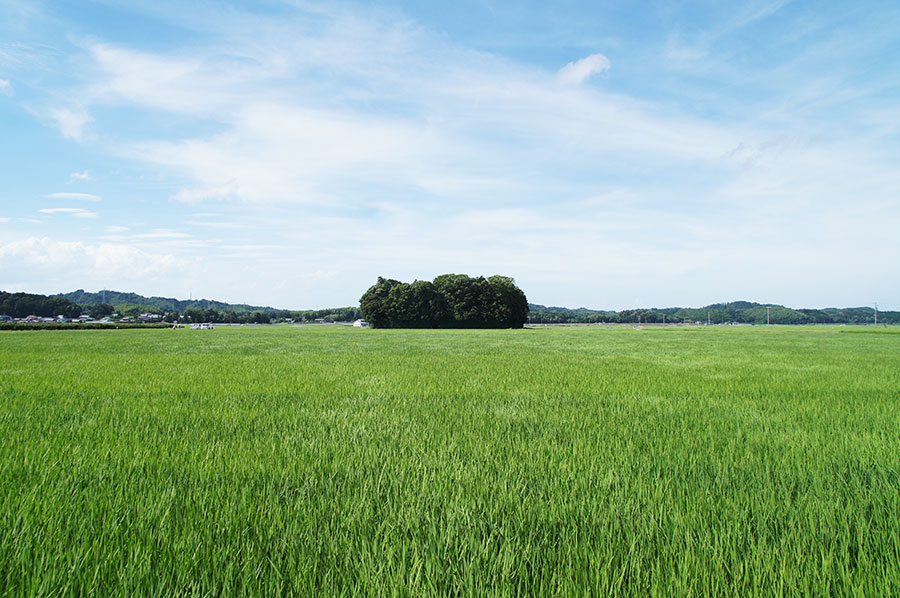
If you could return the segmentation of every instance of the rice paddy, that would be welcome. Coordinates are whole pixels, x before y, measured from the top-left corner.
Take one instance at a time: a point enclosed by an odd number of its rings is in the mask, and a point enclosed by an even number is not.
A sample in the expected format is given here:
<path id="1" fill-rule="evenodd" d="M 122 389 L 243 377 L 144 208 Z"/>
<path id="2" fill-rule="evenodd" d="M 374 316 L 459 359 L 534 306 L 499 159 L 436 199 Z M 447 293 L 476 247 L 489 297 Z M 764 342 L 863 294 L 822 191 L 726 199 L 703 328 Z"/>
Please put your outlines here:
<path id="1" fill-rule="evenodd" d="M 326 326 L 219 328 L 213 331 L 159 330 L 0 332 L 0 594 L 12 596 L 153 595 L 338 595 L 398 596 L 633 595 L 900 595 L 900 333 L 847 327 L 644 329 L 604 327 L 509 330 L 372 330 Z"/>

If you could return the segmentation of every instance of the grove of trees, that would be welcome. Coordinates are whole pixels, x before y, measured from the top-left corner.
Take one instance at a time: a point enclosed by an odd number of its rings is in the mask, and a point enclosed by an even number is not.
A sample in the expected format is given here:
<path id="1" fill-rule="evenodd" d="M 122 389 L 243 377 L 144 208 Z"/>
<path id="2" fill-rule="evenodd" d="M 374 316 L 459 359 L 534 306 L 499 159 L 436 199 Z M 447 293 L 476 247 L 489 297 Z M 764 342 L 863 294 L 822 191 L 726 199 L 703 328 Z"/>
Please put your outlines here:
<path id="1" fill-rule="evenodd" d="M 104 317 L 111 316 L 115 310 L 113 306 L 109 304 L 104 303 L 100 303 L 95 305 L 91 307 L 90 312 L 90 316 L 95 319 L 100 319 Z"/>
<path id="2" fill-rule="evenodd" d="M 419 280 L 409 283 L 379 277 L 374 285 L 367 290 L 360 300 L 360 307 L 363 318 L 376 328 L 521 328 L 528 318 L 528 303 L 524 293 L 515 284 L 512 278 L 503 276 L 471 277 L 461 274 L 444 274 L 435 278 L 433 282 Z"/>
<path id="3" fill-rule="evenodd" d="M 32 315 L 44 317 L 54 317 L 61 315 L 67 318 L 76 318 L 82 313 L 82 307 L 62 297 L 48 297 L 43 295 L 26 293 L 9 293 L 0 291 L 0 314 L 7 315 L 14 318 L 22 318 Z"/>

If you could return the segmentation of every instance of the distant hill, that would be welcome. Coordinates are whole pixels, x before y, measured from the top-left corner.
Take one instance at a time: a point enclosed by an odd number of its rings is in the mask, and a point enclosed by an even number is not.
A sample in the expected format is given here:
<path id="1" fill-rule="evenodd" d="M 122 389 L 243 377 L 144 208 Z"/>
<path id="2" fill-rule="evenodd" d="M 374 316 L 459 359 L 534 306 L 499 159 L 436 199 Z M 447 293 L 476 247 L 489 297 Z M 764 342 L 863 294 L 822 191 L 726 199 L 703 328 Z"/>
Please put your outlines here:
<path id="1" fill-rule="evenodd" d="M 190 321 L 205 322 L 267 322 L 271 320 L 290 319 L 298 321 L 351 321 L 361 317 L 359 307 L 340 307 L 316 310 L 286 310 L 265 306 L 257 306 L 245 304 L 233 304 L 209 299 L 187 300 L 156 296 L 148 297 L 134 293 L 107 290 L 93 293 L 81 289 L 68 293 L 61 293 L 50 297 L 60 300 L 67 300 L 86 309 L 104 302 L 113 306 L 118 313 L 124 315 L 134 315 L 145 312 L 164 314 L 180 314 Z"/>
<path id="2" fill-rule="evenodd" d="M 583 308 L 573 309 L 530 304 L 529 321 L 533 323 L 597 323 L 602 322 L 617 323 L 678 323 L 709 322 L 713 324 L 730 323 L 765 324 L 767 320 L 773 324 L 798 324 L 825 323 L 867 324 L 873 322 L 874 308 L 866 307 L 811 309 L 793 309 L 780 305 L 737 301 L 728 303 L 718 303 L 699 308 L 684 308 L 680 307 L 633 309 L 616 312 Z M 886 311 L 878 313 L 879 323 L 900 324 L 900 311 Z"/>
<path id="3" fill-rule="evenodd" d="M 93 306 L 104 302 L 113 306 L 118 309 L 138 307 L 150 310 L 166 312 L 172 311 L 183 312 L 188 309 L 211 309 L 239 313 L 261 312 L 265 313 L 285 311 L 266 306 L 256 306 L 245 304 L 231 304 L 215 300 L 201 299 L 180 300 L 173 298 L 153 296 L 147 297 L 135 293 L 114 291 L 109 290 L 93 293 L 80 289 L 69 293 L 62 293 L 52 296 L 64 298 L 74 303 L 84 306 Z"/>
<path id="4" fill-rule="evenodd" d="M 729 323 L 766 324 L 768 315 L 771 324 L 872 324 L 874 310 L 870 307 L 807 309 L 794 309 L 775 304 L 766 304 L 744 301 L 718 303 L 696 308 L 675 307 L 661 308 L 643 308 L 618 311 L 550 306 L 529 303 L 529 323 L 680 323 L 709 322 L 713 324 Z M 170 313 L 195 313 L 198 321 L 242 321 L 253 315 L 261 322 L 263 315 L 271 319 L 282 318 L 311 321 L 317 319 L 349 321 L 360 317 L 359 307 L 346 307 L 317 310 L 282 310 L 271 307 L 228 303 L 209 299 L 185 300 L 163 297 L 148 297 L 134 293 L 105 290 L 106 303 L 113 305 L 119 313 L 145 312 Z M 80 289 L 74 292 L 52 295 L 48 298 L 57 302 L 42 302 L 43 296 L 20 293 L 14 295 L 3 294 L 3 308 L 10 316 L 21 317 L 17 314 L 53 315 L 78 311 L 72 306 L 65 308 L 66 301 L 87 308 L 103 303 L 104 292 L 91 293 Z M 878 317 L 879 323 L 900 324 L 900 311 L 879 311 Z"/>

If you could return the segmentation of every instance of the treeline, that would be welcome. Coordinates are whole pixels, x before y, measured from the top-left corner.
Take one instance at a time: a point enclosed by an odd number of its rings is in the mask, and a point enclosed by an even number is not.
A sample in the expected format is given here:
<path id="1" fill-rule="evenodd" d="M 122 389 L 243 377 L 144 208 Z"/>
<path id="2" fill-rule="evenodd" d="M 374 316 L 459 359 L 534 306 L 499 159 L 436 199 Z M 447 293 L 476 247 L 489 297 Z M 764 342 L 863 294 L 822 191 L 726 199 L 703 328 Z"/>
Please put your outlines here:
<path id="1" fill-rule="evenodd" d="M 181 301 L 159 297 L 148 298 L 137 294 L 105 291 L 106 304 L 102 301 L 104 293 L 90 293 L 80 290 L 75 292 L 48 296 L 37 294 L 0 292 L 0 315 L 6 315 L 12 318 L 24 318 L 28 316 L 51 317 L 63 316 L 68 319 L 78 318 L 81 314 L 88 314 L 96 318 L 111 316 L 114 312 L 117 318 L 129 317 L 136 318 L 141 314 L 157 314 L 163 322 L 207 323 L 265 323 L 289 321 L 300 322 L 347 322 L 362 318 L 360 307 L 343 307 L 314 310 L 280 310 L 269 307 L 249 309 L 253 306 L 212 301 Z M 203 307 L 207 303 L 219 307 Z"/>
<path id="2" fill-rule="evenodd" d="M 379 277 L 376 284 L 369 288 L 360 300 L 362 315 L 371 326 L 377 328 L 521 328 L 527 320 L 528 304 L 525 295 L 515 284 L 512 278 L 502 276 L 474 277 L 458 274 L 445 274 L 435 278 L 433 282 L 417 281 L 410 283 Z"/>
<path id="3" fill-rule="evenodd" d="M 766 324 L 768 314 L 771 324 L 869 324 L 874 322 L 874 310 L 870 307 L 812 309 L 793 309 L 778 305 L 741 301 L 713 304 L 700 308 L 653 308 L 616 311 L 566 308 L 516 302 L 525 296 L 508 277 L 476 278 L 451 274 L 438 277 L 433 282 L 419 281 L 410 284 L 379 278 L 379 283 L 397 287 L 387 304 L 393 310 L 384 327 L 506 327 L 503 323 L 515 325 L 516 317 L 531 323 L 710 323 Z M 344 307 L 315 310 L 288 310 L 204 300 L 181 301 L 162 297 L 146 297 L 133 293 L 106 291 L 106 299 L 119 318 L 154 312 L 165 322 L 264 323 L 291 320 L 297 322 L 331 321 L 348 322 L 364 317 L 362 307 Z M 0 292 L 0 314 L 20 319 L 29 316 L 75 318 L 87 312 L 98 318 L 111 313 L 102 302 L 103 294 L 80 291 L 48 296 L 38 294 Z M 879 311 L 878 323 L 900 324 L 900 311 Z M 501 281 L 498 286 L 510 294 L 490 294 L 490 280 Z"/>
<path id="4" fill-rule="evenodd" d="M 147 297 L 136 293 L 107 290 L 94 293 L 80 289 L 72 292 L 58 294 L 53 297 L 61 297 L 83 306 L 91 306 L 103 303 L 114 305 L 118 309 L 122 306 L 127 306 L 128 311 L 136 309 L 141 312 L 158 313 L 177 312 L 182 313 L 189 309 L 214 310 L 218 312 L 251 313 L 255 312 L 270 313 L 285 311 L 263 306 L 254 306 L 246 304 L 231 304 L 224 302 L 206 299 L 188 300 L 180 300 L 173 298 L 155 296 Z"/>
<path id="5" fill-rule="evenodd" d="M 250 313 L 240 313 L 231 311 L 211 309 L 188 308 L 183 313 L 175 312 L 167 312 L 164 316 L 163 321 L 172 323 L 176 321 L 186 323 L 254 323 L 269 324 L 272 320 L 272 316 L 259 311 Z"/>
<path id="6" fill-rule="evenodd" d="M 870 324 L 874 322 L 874 309 L 863 307 L 851 308 L 793 309 L 773 304 L 762 304 L 744 301 L 719 303 L 700 308 L 655 308 L 614 311 L 591 310 L 584 308 L 572 309 L 530 304 L 529 322 L 534 323 L 702 323 L 721 324 L 732 323 L 749 324 L 767 324 L 767 316 L 771 324 L 787 325 L 810 324 Z M 900 324 L 900 312 L 893 311 L 878 312 L 879 323 Z"/>
<path id="7" fill-rule="evenodd" d="M 92 313 L 95 307 L 104 303 L 112 305 L 115 312 L 121 317 L 135 317 L 143 313 L 159 314 L 166 322 L 180 321 L 190 323 L 269 323 L 275 321 L 313 322 L 317 320 L 337 322 L 353 321 L 362 317 L 359 307 L 343 307 L 314 310 L 286 310 L 246 304 L 233 304 L 208 299 L 185 300 L 163 297 L 148 297 L 134 293 L 108 290 L 94 293 L 80 290 L 56 295 L 52 297 L 67 299 L 82 306 L 85 313 Z"/>
<path id="8" fill-rule="evenodd" d="M 181 313 L 177 312 L 169 312 L 164 314 L 164 321 L 171 322 L 177 321 L 191 323 L 265 323 L 290 321 L 297 322 L 314 322 L 318 320 L 326 322 L 348 322 L 361 318 L 360 308 L 344 307 L 319 310 L 275 310 L 247 312 L 239 312 L 223 310 L 190 308 Z"/>
<path id="9" fill-rule="evenodd" d="M 312 322 L 317 320 L 343 322 L 350 322 L 362 318 L 360 307 L 341 307 L 316 310 L 312 310 L 292 311 L 290 317 L 297 321 L 301 321 Z"/>
<path id="10" fill-rule="evenodd" d="M 13 318 L 24 318 L 31 315 L 43 317 L 55 317 L 61 315 L 67 318 L 76 318 L 82 314 L 82 307 L 64 298 L 56 296 L 49 297 L 39 294 L 21 293 L 9 293 L 0 291 L 0 315 L 6 315 Z"/>
<path id="11" fill-rule="evenodd" d="M 0 322 L 0 330 L 34 331 L 35 330 L 97 330 L 120 329 L 164 328 L 170 327 L 170 324 L 148 323 L 79 323 L 75 324 L 67 323 L 32 323 L 10 322 Z"/>

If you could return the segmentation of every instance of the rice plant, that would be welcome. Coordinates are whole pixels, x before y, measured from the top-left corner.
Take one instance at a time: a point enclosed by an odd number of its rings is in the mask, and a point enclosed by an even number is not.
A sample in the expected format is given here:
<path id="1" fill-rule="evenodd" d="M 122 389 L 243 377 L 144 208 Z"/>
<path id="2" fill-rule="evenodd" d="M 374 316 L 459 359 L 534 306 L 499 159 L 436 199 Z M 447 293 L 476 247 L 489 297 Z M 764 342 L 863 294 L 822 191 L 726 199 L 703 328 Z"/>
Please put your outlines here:
<path id="1" fill-rule="evenodd" d="M 507 330 L 372 330 L 320 326 L 159 330 L 0 332 L 0 592 L 8 596 L 155 595 L 359 595 L 381 596 L 652 595 L 900 595 L 900 336 L 890 329 L 863 333 L 863 328 L 675 328 L 638 330 L 614 327 Z"/>

